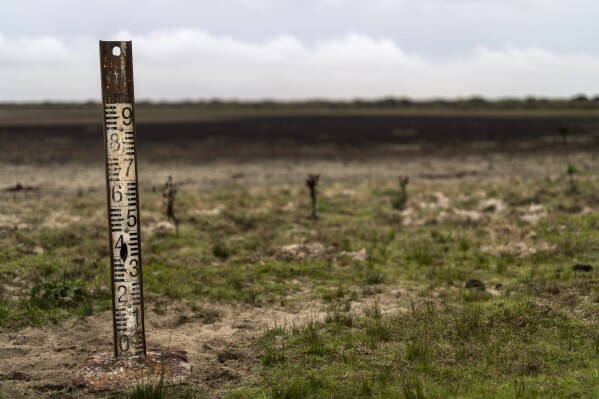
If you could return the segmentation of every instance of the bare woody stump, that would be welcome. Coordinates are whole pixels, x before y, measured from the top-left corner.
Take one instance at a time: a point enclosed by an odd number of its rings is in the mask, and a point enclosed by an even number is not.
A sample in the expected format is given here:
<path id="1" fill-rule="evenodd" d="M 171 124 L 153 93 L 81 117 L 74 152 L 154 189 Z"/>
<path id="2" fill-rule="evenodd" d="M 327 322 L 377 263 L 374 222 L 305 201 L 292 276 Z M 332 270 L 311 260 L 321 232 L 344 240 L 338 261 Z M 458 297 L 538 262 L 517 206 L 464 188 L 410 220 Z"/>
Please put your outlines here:
<path id="1" fill-rule="evenodd" d="M 75 386 L 82 387 L 91 392 L 114 390 L 124 390 L 141 383 L 155 382 L 161 379 L 167 384 L 185 384 L 192 370 L 185 351 L 171 350 L 150 349 L 145 356 L 115 358 L 113 353 L 104 353 L 92 356 L 86 359 L 76 375 L 74 382 Z"/>

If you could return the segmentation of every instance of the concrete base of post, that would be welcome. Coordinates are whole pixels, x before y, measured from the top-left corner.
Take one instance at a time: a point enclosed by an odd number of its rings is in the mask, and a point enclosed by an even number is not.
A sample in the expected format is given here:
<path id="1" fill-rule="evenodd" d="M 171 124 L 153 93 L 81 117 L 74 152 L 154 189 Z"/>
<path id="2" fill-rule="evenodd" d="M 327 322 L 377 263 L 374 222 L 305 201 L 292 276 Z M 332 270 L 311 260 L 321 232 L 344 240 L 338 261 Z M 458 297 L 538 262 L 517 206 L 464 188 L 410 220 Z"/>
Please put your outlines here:
<path id="1" fill-rule="evenodd" d="M 182 384 L 186 383 L 191 370 L 191 366 L 187 358 L 186 352 L 175 350 L 149 350 L 146 357 L 115 358 L 113 353 L 106 353 L 95 355 L 87 359 L 78 371 L 73 384 L 93 392 L 112 390 L 125 390 L 133 387 L 138 384 L 157 383 L 161 378 L 165 385 Z"/>

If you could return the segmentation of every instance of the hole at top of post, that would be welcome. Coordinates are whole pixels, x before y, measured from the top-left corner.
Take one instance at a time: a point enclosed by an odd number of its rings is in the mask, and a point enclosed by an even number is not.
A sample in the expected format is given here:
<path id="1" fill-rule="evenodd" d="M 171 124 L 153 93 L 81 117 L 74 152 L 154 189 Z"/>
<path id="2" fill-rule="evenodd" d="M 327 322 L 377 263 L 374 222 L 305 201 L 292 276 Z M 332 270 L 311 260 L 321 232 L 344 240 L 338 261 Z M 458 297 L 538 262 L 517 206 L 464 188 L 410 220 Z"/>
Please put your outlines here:
<path id="1" fill-rule="evenodd" d="M 115 56 L 120 56 L 121 54 L 121 48 L 118 46 L 114 46 L 112 50 L 112 54 Z"/>

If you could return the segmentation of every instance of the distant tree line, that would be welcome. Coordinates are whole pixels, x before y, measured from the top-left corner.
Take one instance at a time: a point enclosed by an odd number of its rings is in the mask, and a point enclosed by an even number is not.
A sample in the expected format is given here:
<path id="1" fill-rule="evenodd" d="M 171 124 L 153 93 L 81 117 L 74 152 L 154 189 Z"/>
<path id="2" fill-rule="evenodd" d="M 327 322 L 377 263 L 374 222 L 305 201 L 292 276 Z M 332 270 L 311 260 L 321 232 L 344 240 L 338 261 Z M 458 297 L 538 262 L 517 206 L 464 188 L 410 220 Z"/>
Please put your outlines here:
<path id="1" fill-rule="evenodd" d="M 209 109 L 327 109 L 335 110 L 346 109 L 404 109 L 408 110 L 429 109 L 486 110 L 534 110 L 541 109 L 545 110 L 562 109 L 594 109 L 599 107 L 599 95 L 592 97 L 578 95 L 571 98 L 563 99 L 535 97 L 520 98 L 488 99 L 481 97 L 472 97 L 460 99 L 446 99 L 414 100 L 406 98 L 396 98 L 390 97 L 371 100 L 356 99 L 343 101 L 339 100 L 325 100 L 287 101 L 265 100 L 256 101 L 224 100 L 215 99 L 211 100 L 185 101 L 151 101 L 145 100 L 137 101 L 136 105 L 149 108 L 154 107 L 191 107 Z M 18 103 L 0 103 L 0 109 L 23 108 L 91 108 L 100 107 L 99 103 L 94 101 L 76 102 L 46 101 L 42 102 Z"/>

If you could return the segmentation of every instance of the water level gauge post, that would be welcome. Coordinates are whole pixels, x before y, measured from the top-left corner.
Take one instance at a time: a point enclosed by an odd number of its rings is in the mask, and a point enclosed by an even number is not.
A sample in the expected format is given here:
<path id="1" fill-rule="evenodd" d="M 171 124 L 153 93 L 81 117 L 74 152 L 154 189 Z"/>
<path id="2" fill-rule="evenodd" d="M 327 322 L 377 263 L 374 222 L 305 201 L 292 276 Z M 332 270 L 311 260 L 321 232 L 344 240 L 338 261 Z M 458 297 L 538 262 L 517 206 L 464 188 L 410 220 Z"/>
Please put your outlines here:
<path id="1" fill-rule="evenodd" d="M 73 382 L 74 386 L 86 387 L 91 393 L 112 390 L 126 390 L 143 381 L 154 381 L 167 384 L 184 384 L 190 376 L 191 368 L 186 352 L 175 348 L 146 350 L 144 322 L 144 313 L 138 179 L 132 58 L 131 41 L 100 41 L 100 52 L 104 132 L 108 233 L 110 252 L 114 352 L 98 353 L 86 359 L 77 371 Z"/>
<path id="2" fill-rule="evenodd" d="M 111 277 L 114 348 L 115 357 L 120 358 L 146 355 L 142 274 L 142 267 L 137 164 L 135 116 L 132 56 L 132 46 L 130 41 L 100 41 L 100 52 L 104 131 L 104 140 L 106 159 L 106 190 L 107 195 Z"/>

